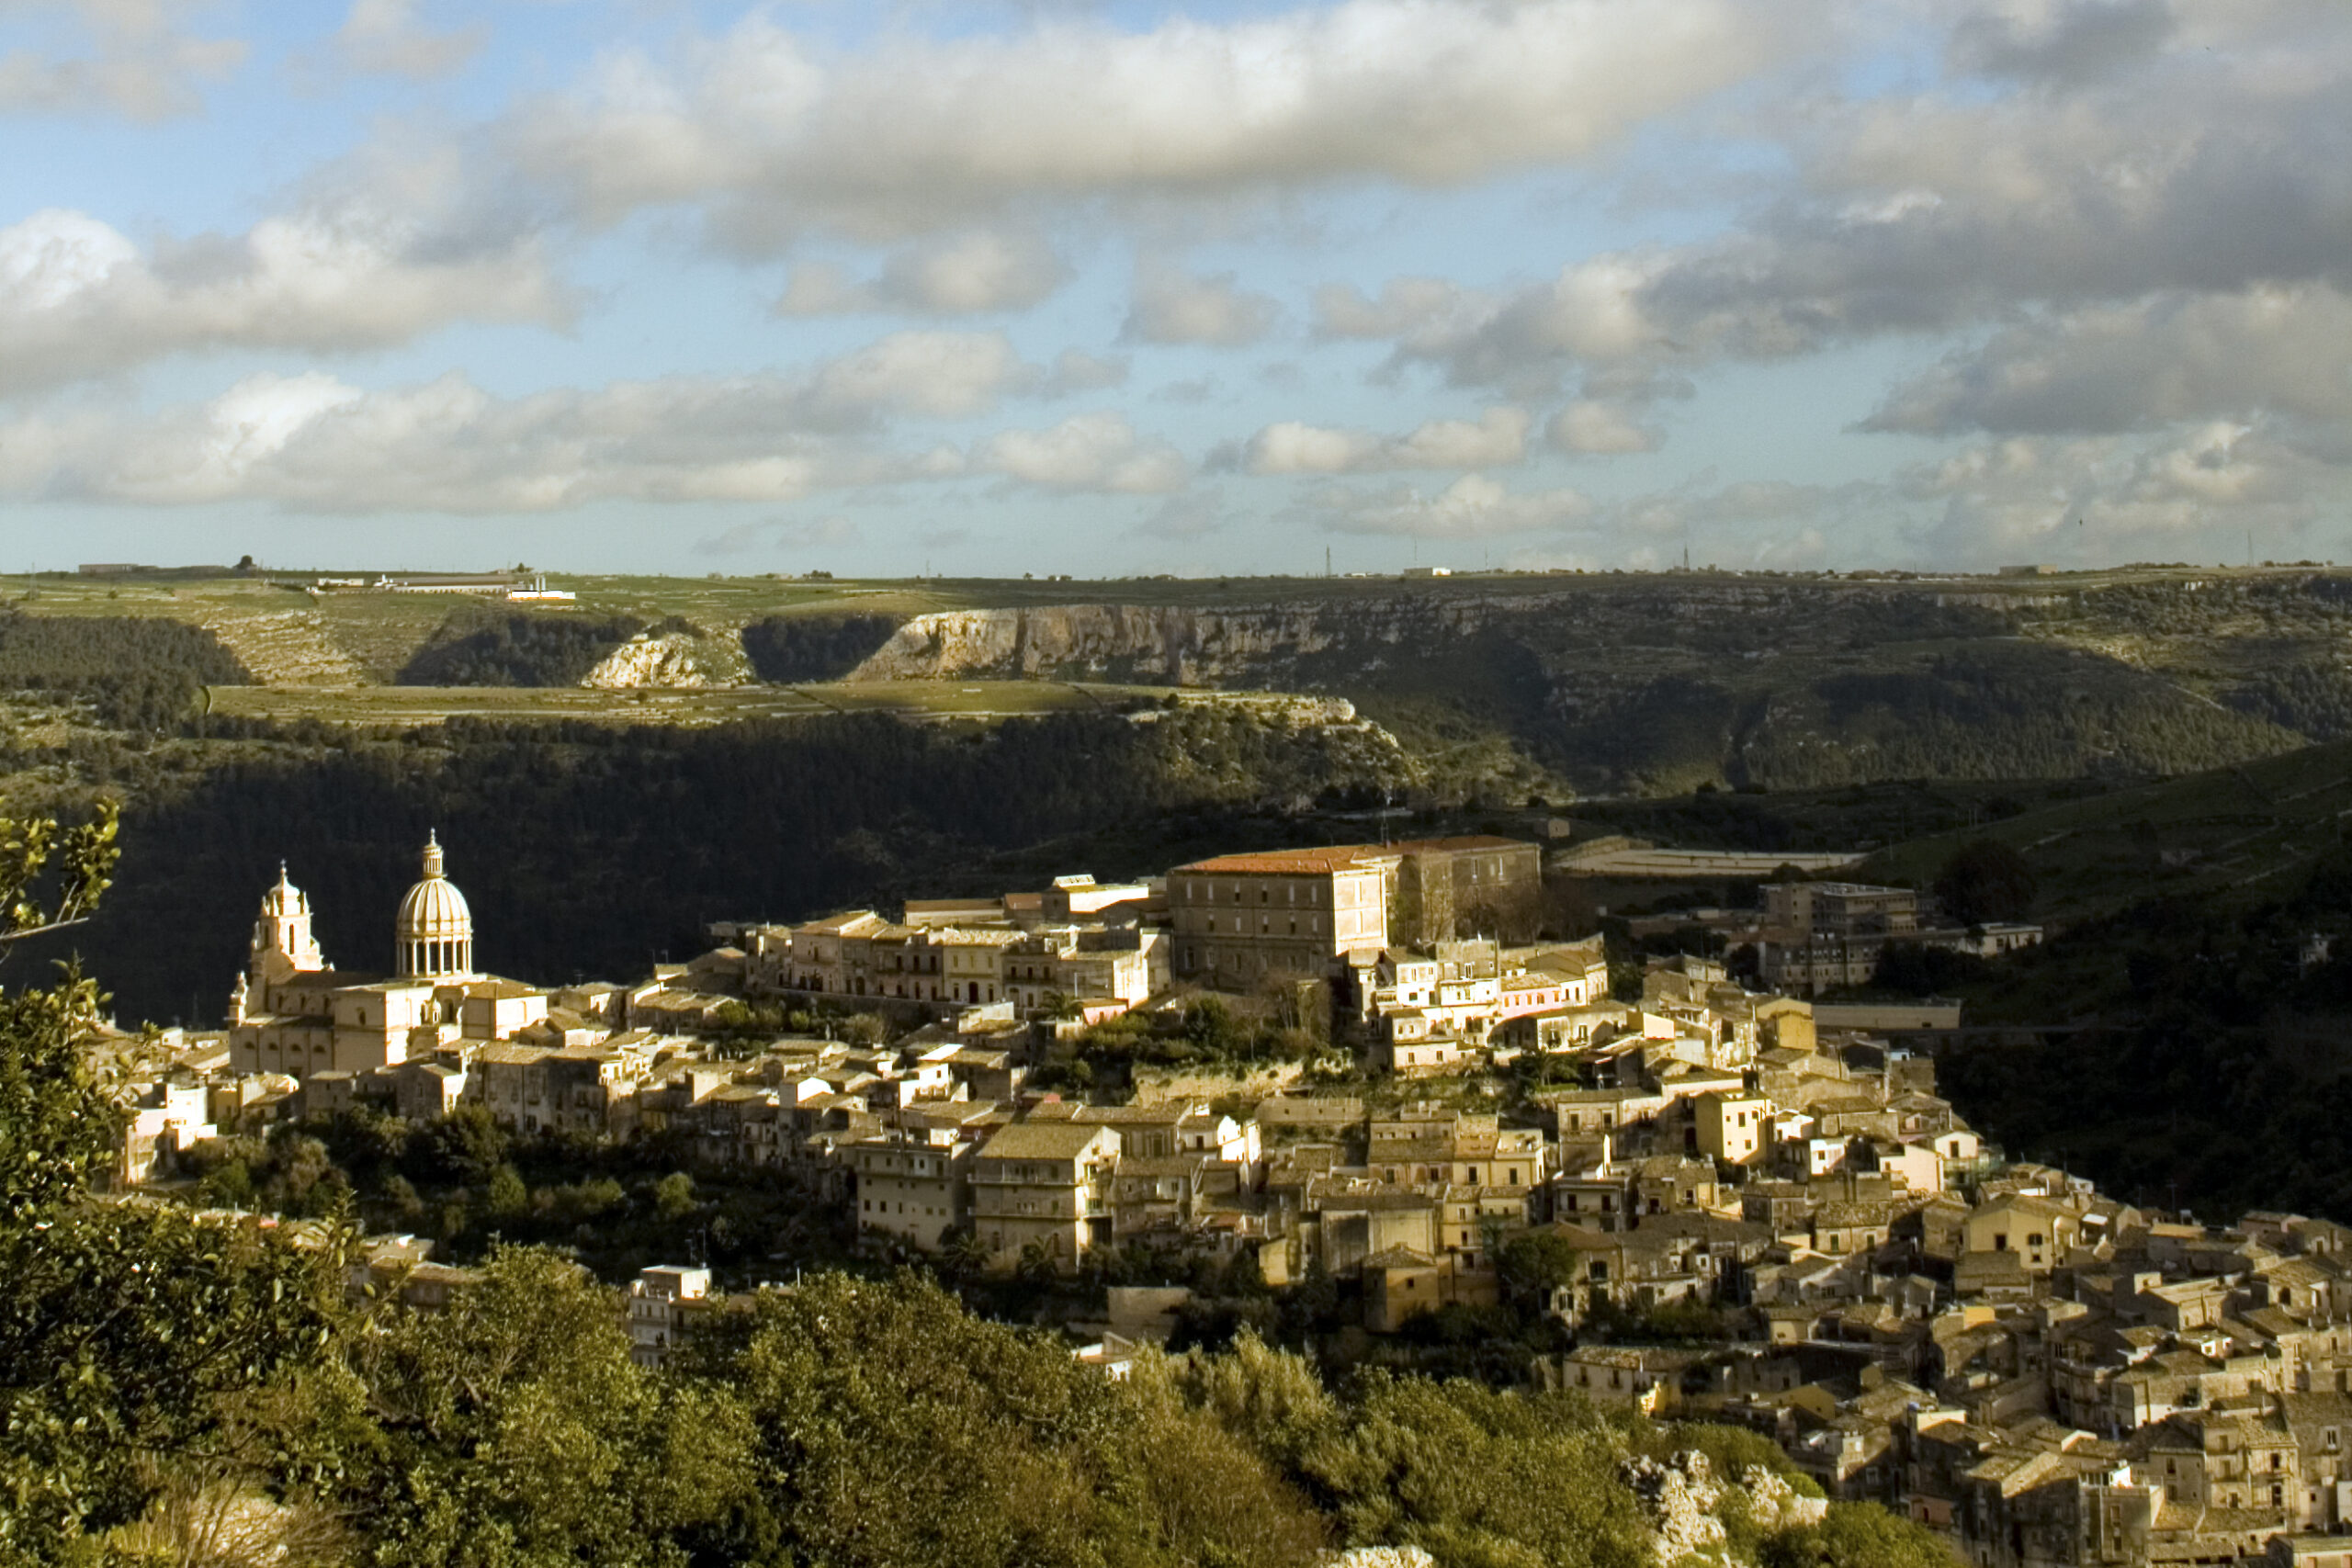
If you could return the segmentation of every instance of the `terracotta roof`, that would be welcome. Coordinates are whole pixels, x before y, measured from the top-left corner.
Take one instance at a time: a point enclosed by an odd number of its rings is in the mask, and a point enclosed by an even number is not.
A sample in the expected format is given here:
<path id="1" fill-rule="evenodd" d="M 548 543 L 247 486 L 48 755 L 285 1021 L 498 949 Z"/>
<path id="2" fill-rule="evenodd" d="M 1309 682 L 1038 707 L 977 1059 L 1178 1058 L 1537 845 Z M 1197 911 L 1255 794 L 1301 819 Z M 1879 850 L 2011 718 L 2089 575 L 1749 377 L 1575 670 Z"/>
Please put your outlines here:
<path id="1" fill-rule="evenodd" d="M 1351 845 L 1267 852 L 1220 856 L 1174 868 L 1178 874 L 1284 875 L 1328 874 L 1395 858 L 1395 852 L 1370 845 Z"/>
<path id="2" fill-rule="evenodd" d="M 1471 835 L 1417 840 L 1403 840 L 1389 846 L 1390 852 L 1401 854 L 1531 849 L 1540 849 L 1535 843 L 1491 835 Z"/>

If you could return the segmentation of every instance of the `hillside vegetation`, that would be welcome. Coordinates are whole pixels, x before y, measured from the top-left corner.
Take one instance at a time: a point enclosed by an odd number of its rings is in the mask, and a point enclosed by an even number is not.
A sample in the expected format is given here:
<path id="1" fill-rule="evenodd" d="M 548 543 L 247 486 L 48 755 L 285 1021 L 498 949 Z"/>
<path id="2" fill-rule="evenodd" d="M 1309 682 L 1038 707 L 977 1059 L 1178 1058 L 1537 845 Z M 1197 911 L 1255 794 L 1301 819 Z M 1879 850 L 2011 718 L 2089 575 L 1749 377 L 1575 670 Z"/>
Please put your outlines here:
<path id="1" fill-rule="evenodd" d="M 2305 867 L 2278 875 L 2268 897 L 2220 898 L 2170 895 L 2141 899 L 2059 931 L 2048 944 L 1943 986 L 1964 998 L 1972 1025 L 2016 1025 L 2013 1032 L 1973 1036 L 1938 1048 L 1939 1084 L 1966 1116 L 2016 1156 L 2063 1163 L 2130 1200 L 2222 1215 L 2258 1207 L 2338 1216 L 2352 1213 L 2352 1177 L 2337 1155 L 2342 1128 L 2352 1114 L 2352 854 L 2334 849 Z"/>
<path id="2" fill-rule="evenodd" d="M 657 958 L 697 953 L 708 919 L 809 917 L 843 905 L 1000 888 L 994 858 L 1045 842 L 1097 850 L 1135 823 L 1157 825 L 1123 861 L 1054 865 L 1107 875 L 1163 872 L 1165 835 L 1202 814 L 1230 830 L 1238 815 L 1406 793 L 1419 784 L 1413 760 L 1370 727 L 1302 725 L 1226 709 L 1187 708 L 1142 724 L 1117 716 L 1073 713 L 1007 721 L 985 731 L 911 726 L 884 716 L 845 715 L 697 729 L 456 722 L 401 739 L 323 729 L 228 742 L 222 765 L 156 777 L 130 795 L 121 888 L 95 923 L 43 951 L 79 950 L 113 980 L 124 1019 L 219 1018 L 228 983 L 242 962 L 256 900 L 283 859 L 314 900 L 325 951 L 342 967 L 365 972 L 389 963 L 389 920 L 428 830 L 436 830 L 476 913 L 480 961 L 492 970 L 552 983 L 641 976 Z"/>
<path id="3" fill-rule="evenodd" d="M 401 668 L 396 683 L 410 686 L 568 686 L 580 684 L 610 651 L 646 628 L 645 623 L 632 616 L 593 618 L 496 612 L 469 607 L 452 616 Z"/>
<path id="4" fill-rule="evenodd" d="M 2107 914 L 2150 896 L 2215 901 L 2233 908 L 2280 896 L 2312 865 L 2344 843 L 2344 820 L 2352 808 L 2352 740 L 2306 747 L 2283 755 L 2044 806 L 1894 846 L 1872 856 L 1861 869 L 1865 876 L 1924 886 L 1961 842 L 1982 836 L 2007 845 L 2028 857 L 2041 880 L 2041 913 L 2058 921 Z"/>
<path id="5" fill-rule="evenodd" d="M 1421 583 L 1368 580 L 1244 580 L 1099 583 L 573 579 L 576 604 L 508 608 L 387 593 L 301 594 L 255 580 L 38 585 L 34 614 L 104 621 L 95 642 L 126 670 L 146 658 L 114 628 L 156 619 L 201 623 L 294 682 L 326 689 L 338 671 L 425 685 L 577 685 L 633 635 L 677 641 L 632 666 L 621 683 L 1044 680 L 1332 693 L 1433 746 L 1508 752 L 1589 793 L 1674 795 L 1702 784 L 1803 790 L 1901 778 L 2083 777 L 2123 781 L 2243 762 L 2352 732 L 2352 584 L 2325 570 L 2203 572 L 2151 569 L 2098 576 L 2022 580 L 1862 581 L 1724 574 L 1476 577 Z"/>
<path id="6" fill-rule="evenodd" d="M 116 729 L 153 729 L 174 725 L 192 712 L 204 685 L 243 683 L 249 673 L 210 631 L 174 620 L 129 617 L 53 618 L 0 607 L 0 693 L 18 692 L 88 706 L 97 722 Z"/>

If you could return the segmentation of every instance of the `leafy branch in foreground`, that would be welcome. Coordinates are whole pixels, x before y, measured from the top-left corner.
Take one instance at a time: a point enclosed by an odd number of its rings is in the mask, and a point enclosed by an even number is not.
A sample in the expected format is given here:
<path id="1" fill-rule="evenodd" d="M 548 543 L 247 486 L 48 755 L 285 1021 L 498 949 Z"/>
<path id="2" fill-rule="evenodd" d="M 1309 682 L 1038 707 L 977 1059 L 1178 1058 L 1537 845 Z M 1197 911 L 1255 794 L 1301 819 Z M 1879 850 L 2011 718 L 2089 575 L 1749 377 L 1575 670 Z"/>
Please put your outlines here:
<path id="1" fill-rule="evenodd" d="M 198 1468 L 240 1488 L 262 1461 L 240 1439 L 254 1396 L 317 1360 L 341 1312 L 345 1234 L 323 1226 L 298 1242 L 276 1225 L 209 1217 L 139 1200 L 107 1200 L 92 1190 L 122 1138 L 123 1118 L 108 1079 L 87 1058 L 101 998 L 95 984 L 69 965 L 57 986 L 0 992 L 0 1563 L 53 1560 L 92 1531 L 137 1521 Z M 86 919 L 105 892 L 115 860 L 116 815 L 110 803 L 78 828 L 44 820 L 0 822 L 0 900 L 7 911 L 0 942 Z"/>
<path id="2" fill-rule="evenodd" d="M 119 816 L 119 803 L 107 799 L 99 801 L 88 821 L 62 830 L 54 818 L 0 818 L 0 908 L 6 910 L 6 930 L 0 930 L 0 953 L 6 942 L 82 923 L 107 889 L 120 852 L 116 842 Z M 41 884 L 53 860 L 58 863 L 50 902 L 41 899 Z"/>

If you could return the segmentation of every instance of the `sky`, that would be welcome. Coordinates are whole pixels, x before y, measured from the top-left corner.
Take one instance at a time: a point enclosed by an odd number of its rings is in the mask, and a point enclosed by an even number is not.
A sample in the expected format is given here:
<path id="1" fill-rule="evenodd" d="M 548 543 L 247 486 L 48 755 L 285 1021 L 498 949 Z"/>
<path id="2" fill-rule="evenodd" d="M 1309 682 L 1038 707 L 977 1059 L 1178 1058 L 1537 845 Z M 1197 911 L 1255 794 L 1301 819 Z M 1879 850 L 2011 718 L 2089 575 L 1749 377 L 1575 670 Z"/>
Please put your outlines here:
<path id="1" fill-rule="evenodd" d="M 2346 0 L 1340 0 L 1329 5 L 618 0 L 0 0 L 0 571 L 104 560 L 468 570 L 1078 577 L 1713 566 L 1789 570 L 2352 558 L 2352 11 Z"/>

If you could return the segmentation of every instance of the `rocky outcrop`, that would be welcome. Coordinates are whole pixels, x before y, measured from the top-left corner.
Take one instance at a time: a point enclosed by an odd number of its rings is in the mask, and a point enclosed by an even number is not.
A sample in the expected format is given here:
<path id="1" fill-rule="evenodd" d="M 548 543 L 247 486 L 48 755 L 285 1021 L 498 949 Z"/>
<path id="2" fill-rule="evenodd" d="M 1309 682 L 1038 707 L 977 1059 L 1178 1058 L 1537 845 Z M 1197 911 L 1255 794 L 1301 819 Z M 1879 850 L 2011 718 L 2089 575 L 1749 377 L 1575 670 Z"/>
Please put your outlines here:
<path id="1" fill-rule="evenodd" d="M 1826 1499 L 1798 1495 L 1782 1476 L 1761 1467 L 1749 1467 L 1732 1478 L 1717 1478 L 1705 1453 L 1686 1450 L 1662 1461 L 1644 1456 L 1630 1457 L 1620 1466 L 1620 1478 L 1633 1494 L 1647 1529 L 1656 1562 L 1669 1565 L 1702 1563 L 1744 1568 L 1745 1559 L 1734 1551 L 1724 1517 L 1745 1517 L 1753 1536 L 1770 1536 L 1820 1521 L 1827 1512 Z"/>
<path id="2" fill-rule="evenodd" d="M 1385 649 L 1479 629 L 1506 607 L 1523 614 L 1531 604 L 1525 598 L 1501 602 L 1465 598 L 1283 604 L 1213 610 L 1131 604 L 1084 604 L 940 612 L 911 618 L 851 675 L 855 680 L 1080 677 L 1147 680 L 1182 685 L 1259 682 L 1319 656 L 1351 651 L 1375 665 Z"/>
<path id="3" fill-rule="evenodd" d="M 1727 1549 L 1727 1530 L 1714 1512 L 1723 1503 L 1723 1488 L 1714 1481 L 1705 1454 L 1687 1450 L 1663 1461 L 1637 1455 L 1621 1466 L 1621 1478 L 1634 1496 L 1649 1529 L 1658 1562 L 1678 1564 L 1688 1559 L 1720 1562 Z"/>
<path id="4" fill-rule="evenodd" d="M 693 635 L 690 631 L 637 635 L 606 655 L 580 683 L 589 688 L 696 688 L 740 683 L 749 677 L 748 666 L 729 639 Z"/>

